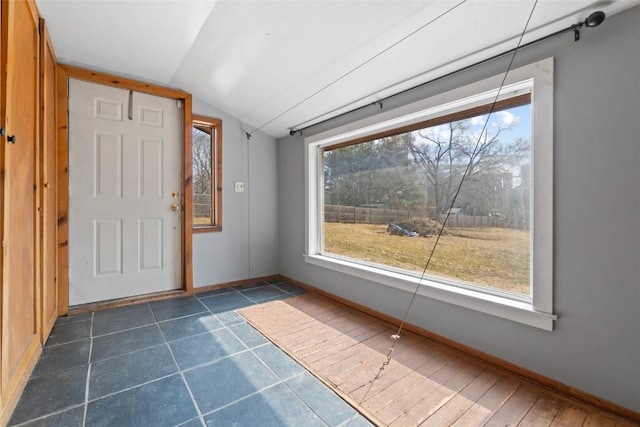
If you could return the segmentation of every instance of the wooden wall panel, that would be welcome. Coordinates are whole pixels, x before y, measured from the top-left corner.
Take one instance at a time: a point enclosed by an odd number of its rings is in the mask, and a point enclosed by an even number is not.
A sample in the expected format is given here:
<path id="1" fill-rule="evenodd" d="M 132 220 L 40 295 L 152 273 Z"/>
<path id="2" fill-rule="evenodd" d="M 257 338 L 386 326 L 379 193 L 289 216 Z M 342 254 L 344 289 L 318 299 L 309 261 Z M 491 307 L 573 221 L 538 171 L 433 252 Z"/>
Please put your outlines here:
<path id="1" fill-rule="evenodd" d="M 6 74 L 7 42 L 8 15 L 6 6 L 4 1 L 0 1 L 0 126 L 4 131 L 6 112 Z M 0 242 L 4 242 L 4 214 L 5 206 L 4 199 L 5 177 L 5 157 L 4 152 L 5 138 L 0 138 Z M 0 360 L 2 360 L 2 345 L 4 334 L 3 307 L 4 303 L 4 245 L 0 245 L 0 280 L 2 280 L 2 286 L 0 289 Z M 2 367 L 3 363 L 0 362 L 0 425 L 4 425 L 8 418 L 7 398 L 2 389 L 3 379 Z"/>
<path id="2" fill-rule="evenodd" d="M 4 175 L 3 212 L 2 309 L 1 345 L 2 361 L 0 386 L 2 405 L 0 424 L 6 421 L 16 402 L 40 353 L 40 290 L 38 283 L 39 224 L 37 210 L 39 195 L 38 180 L 39 176 L 38 159 L 39 124 L 39 20 L 35 1 L 10 1 L 2 0 L 2 61 L 5 68 L 2 77 L 3 98 L 2 125 L 6 130 L 6 136 L 2 138 L 3 152 L 2 164 Z"/>

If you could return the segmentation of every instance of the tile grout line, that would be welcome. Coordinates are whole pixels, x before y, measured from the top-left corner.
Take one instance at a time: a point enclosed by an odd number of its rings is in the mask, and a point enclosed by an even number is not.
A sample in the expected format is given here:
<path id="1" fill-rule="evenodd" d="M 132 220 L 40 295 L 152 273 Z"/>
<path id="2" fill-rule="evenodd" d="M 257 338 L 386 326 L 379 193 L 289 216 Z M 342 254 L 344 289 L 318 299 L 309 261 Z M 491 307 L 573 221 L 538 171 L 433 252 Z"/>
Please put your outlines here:
<path id="1" fill-rule="evenodd" d="M 241 401 L 249 398 L 279 384 L 284 384 L 284 381 L 257 355 L 253 352 L 252 348 L 230 328 L 237 325 L 227 325 L 198 298 L 198 299 L 221 324 L 223 327 L 215 330 L 225 329 L 245 347 L 246 349 L 206 363 L 198 366 L 191 367 L 185 371 L 179 366 L 171 348 L 170 349 L 174 361 L 178 367 L 181 376 L 185 384 L 196 409 L 199 415 L 201 422 L 205 425 L 204 415 L 201 411 L 184 376 L 184 372 L 191 371 L 203 366 L 208 366 L 230 357 L 247 352 L 253 354 L 279 381 L 260 390 L 256 391 L 207 413 L 208 415 Z M 254 304 L 258 304 L 240 291 L 233 289 L 234 292 L 242 296 Z M 231 311 L 242 318 L 237 312 L 237 308 L 226 311 Z M 198 335 L 210 333 L 212 331 L 208 331 Z M 243 323 L 247 324 L 244 318 Z M 212 299 L 215 295 L 210 297 Z M 163 334 L 163 339 L 165 338 Z"/>
<path id="2" fill-rule="evenodd" d="M 259 359 L 261 363 L 267 367 L 276 377 L 281 381 L 271 386 L 272 387 L 278 384 L 281 384 L 289 390 L 310 412 L 314 414 L 327 426 L 330 424 L 319 414 L 293 389 L 290 386 L 287 382 L 294 378 L 304 375 L 305 373 L 309 373 L 305 367 L 301 365 L 290 356 L 283 352 L 283 355 L 288 358 L 301 367 L 302 371 L 286 378 L 283 378 L 274 371 L 259 355 L 254 352 L 254 348 L 259 348 L 267 345 L 270 343 L 275 346 L 276 345 L 272 342 L 258 330 L 253 328 L 259 333 L 268 341 L 261 345 L 249 349 L 254 356 Z M 359 413 L 354 408 L 354 414 L 349 419 L 349 421 Z"/>
<path id="3" fill-rule="evenodd" d="M 152 325 L 156 323 L 155 320 L 154 322 L 143 325 L 133 327 L 115 331 L 103 334 L 97 335 L 96 334 L 95 338 L 100 338 L 104 337 L 111 336 L 118 333 L 130 331 L 144 328 Z"/>
<path id="4" fill-rule="evenodd" d="M 303 373 L 308 372 L 303 366 L 303 372 L 302 372 L 287 379 L 282 381 L 283 384 L 304 406 L 308 408 L 310 412 L 316 415 L 325 425 L 329 426 L 329 423 L 308 404 L 296 391 L 291 388 L 287 382 L 293 378 L 304 375 Z M 357 410 L 356 412 L 354 408 L 354 411 L 357 415 Z"/>
<path id="5" fill-rule="evenodd" d="M 232 334 L 238 338 L 259 361 L 280 381 L 262 390 L 256 392 L 236 401 L 212 411 L 213 412 L 217 411 L 225 407 L 256 394 L 260 393 L 265 390 L 275 386 L 281 384 L 294 395 L 297 400 L 312 413 L 316 415 L 321 422 L 328 426 L 330 424 L 319 414 L 294 390 L 290 387 L 287 381 L 302 375 L 306 372 L 308 372 L 305 368 L 287 354 L 283 352 L 283 355 L 295 363 L 302 368 L 302 371 L 298 373 L 285 378 L 283 378 L 258 354 L 253 350 L 271 344 L 275 346 L 267 337 L 258 330 L 254 328 L 255 331 L 265 338 L 266 342 L 258 346 L 250 347 L 239 337 L 231 330 Z M 253 328 L 245 319 L 246 324 Z M 354 410 L 355 414 L 350 419 L 358 413 Z"/>
<path id="6" fill-rule="evenodd" d="M 9 427 L 22 427 L 27 426 L 32 423 L 37 421 L 41 421 L 64 413 L 71 410 L 84 406 L 84 403 L 80 403 L 80 404 L 67 407 L 61 409 L 54 412 L 49 413 L 33 418 L 23 421 L 18 424 L 13 424 Z"/>
<path id="7" fill-rule="evenodd" d="M 302 368 L 302 372 L 290 376 L 285 379 L 280 377 L 259 355 L 254 352 L 254 349 L 270 344 L 278 346 L 274 343 L 259 330 L 245 320 L 246 324 L 251 326 L 268 341 L 266 343 L 249 349 L 265 366 L 281 380 L 280 382 L 295 396 L 297 400 L 301 402 L 309 411 L 317 416 L 319 420 L 327 426 L 331 426 L 328 422 L 306 402 L 304 398 L 297 393 L 288 383 L 291 379 L 304 375 L 305 371 L 313 376 L 306 368 L 294 359 L 294 358 L 283 352 L 284 355 Z M 336 393 L 324 384 L 323 386 L 330 390 L 335 396 L 341 400 L 352 409 L 353 414 L 339 424 L 338 427 L 344 426 L 348 426 L 361 415 L 354 407 L 343 399 Z M 279 288 L 278 289 L 292 297 L 298 296 L 300 294 L 294 294 Z M 277 300 L 277 298 L 263 300 L 263 301 L 256 304 L 266 303 L 272 301 Z M 217 408 L 214 412 L 222 408 Z M 269 387 L 277 385 L 277 383 Z"/>
<path id="8" fill-rule="evenodd" d="M 92 365 L 91 361 L 93 346 L 93 327 L 95 315 L 95 312 L 92 312 L 91 316 L 90 325 L 90 332 L 89 336 L 90 340 L 88 360 L 87 377 L 86 376 L 85 392 L 84 407 L 83 418 L 82 423 L 83 427 L 86 427 L 88 409 L 89 393 L 91 370 Z"/>
<path id="9" fill-rule="evenodd" d="M 198 418 L 202 425 L 206 425 L 204 418 L 199 406 L 196 401 L 194 396 L 181 368 L 176 359 L 172 349 L 158 324 L 156 324 L 160 330 L 163 340 L 169 351 L 183 383 L 185 386 L 196 411 Z M 212 313 L 211 314 L 215 316 L 216 316 Z M 205 306 L 208 309 L 209 308 Z"/>
<path id="10" fill-rule="evenodd" d="M 164 375 L 153 379 L 148 381 L 133 385 L 104 395 L 93 399 L 89 399 L 87 403 L 92 403 L 105 398 L 114 396 L 121 393 L 132 390 L 136 388 L 148 385 L 158 381 L 163 380 L 176 375 L 179 372 L 172 372 L 174 373 Z"/>
<path id="11" fill-rule="evenodd" d="M 260 394 L 265 391 L 275 387 L 283 382 L 281 379 L 280 381 L 262 388 L 262 389 L 257 390 L 246 395 L 233 401 L 227 403 L 215 409 L 204 414 L 207 416 L 222 410 L 233 405 L 248 399 L 252 397 Z"/>

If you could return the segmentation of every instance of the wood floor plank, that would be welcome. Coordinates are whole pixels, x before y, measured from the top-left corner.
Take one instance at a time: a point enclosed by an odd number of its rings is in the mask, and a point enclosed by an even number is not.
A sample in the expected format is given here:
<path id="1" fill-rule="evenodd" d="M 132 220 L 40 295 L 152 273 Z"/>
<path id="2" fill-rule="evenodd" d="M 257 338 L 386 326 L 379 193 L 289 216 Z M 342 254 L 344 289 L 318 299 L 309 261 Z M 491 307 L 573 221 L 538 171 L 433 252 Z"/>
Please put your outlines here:
<path id="1" fill-rule="evenodd" d="M 568 398 L 542 389 L 442 344 L 407 331 L 401 331 L 400 341 L 391 340 L 391 335 L 397 333 L 397 327 L 313 293 L 309 293 L 284 300 L 273 301 L 245 308 L 238 311 L 251 324 L 333 389 L 377 425 L 406 426 L 516 426 L 609 426 L 630 427 L 634 424 L 614 415 L 590 406 L 579 404 Z M 392 359 L 386 364 L 388 351 L 393 345 Z"/>
<path id="2" fill-rule="evenodd" d="M 398 426 L 412 426 L 419 425 L 445 405 L 482 373 L 484 369 L 476 365 L 467 365 L 465 368 L 447 382 L 443 384 L 400 417 L 393 421 L 390 425 L 395 427 Z"/>
<path id="3" fill-rule="evenodd" d="M 585 427 L 616 427 L 616 422 L 614 419 L 607 417 L 602 414 L 598 413 L 590 413 L 587 417 L 583 425 Z"/>
<path id="4" fill-rule="evenodd" d="M 363 407 L 372 413 L 386 425 L 388 425 L 421 401 L 423 397 L 432 393 L 440 386 L 440 384 L 427 378 L 419 382 L 416 386 L 404 391 L 401 395 L 393 396 L 392 401 L 379 409 L 373 407 L 370 403 L 364 402 Z"/>
<path id="5" fill-rule="evenodd" d="M 379 411 L 379 408 L 384 408 L 392 404 L 397 400 L 403 399 L 403 394 L 409 392 L 415 391 L 417 386 L 425 381 L 424 377 L 413 372 L 409 371 L 402 378 L 391 383 L 386 384 L 375 389 L 373 387 L 358 401 L 365 407 L 373 411 Z M 392 410 L 400 409 L 398 407 Z"/>
<path id="6" fill-rule="evenodd" d="M 489 391 L 461 416 L 452 426 L 463 427 L 483 425 L 511 396 L 518 388 L 522 383 L 518 380 L 504 374 Z"/>
<path id="7" fill-rule="evenodd" d="M 582 426 L 586 419 L 588 414 L 584 409 L 570 405 L 567 405 L 562 408 L 554 419 L 550 425 L 553 427 L 569 427 Z"/>
<path id="8" fill-rule="evenodd" d="M 369 347 L 387 339 L 384 333 L 380 333 L 366 341 L 370 345 L 365 345 L 359 343 L 339 353 L 318 361 L 317 364 L 319 373 L 328 376 L 335 375 L 352 367 L 360 365 L 365 360 L 372 358 L 376 359 L 380 357 L 380 353 Z"/>
<path id="9" fill-rule="evenodd" d="M 377 411 L 365 402 L 364 407 L 368 409 L 386 424 L 390 424 L 402 416 L 439 389 L 448 381 L 459 373 L 464 370 L 465 366 L 464 362 L 459 359 L 451 359 L 448 363 L 436 372 L 430 377 L 425 377 L 422 382 L 398 396 L 392 396 L 391 402 Z M 387 394 L 386 390 L 382 390 L 380 394 Z"/>
<path id="10" fill-rule="evenodd" d="M 524 417 L 538 399 L 542 393 L 541 389 L 527 383 L 523 383 L 518 389 L 494 414 L 485 425 L 489 427 L 501 427 L 509 425 L 517 425 Z"/>
<path id="11" fill-rule="evenodd" d="M 382 372 L 380 372 L 381 365 L 373 368 L 369 373 L 369 378 L 373 378 L 380 373 L 379 378 L 369 386 L 369 382 L 359 384 L 354 379 L 348 383 L 343 383 L 343 389 L 349 393 L 359 402 L 363 402 L 367 399 L 392 386 L 397 382 L 405 380 L 407 375 L 413 374 L 420 380 L 417 382 L 422 382 L 426 377 L 415 371 L 415 369 L 406 366 L 392 359 Z M 439 365 L 441 368 L 446 362 L 442 352 L 434 352 L 434 357 L 425 359 L 425 364 L 431 363 L 434 358 L 440 360 Z M 412 384 L 417 384 L 411 379 L 406 379 Z M 387 360 L 385 355 L 380 360 L 383 362 Z M 404 388 L 405 391 L 410 388 Z"/>
<path id="12" fill-rule="evenodd" d="M 475 379 L 448 402 L 437 410 L 434 414 L 425 420 L 421 425 L 426 427 L 428 426 L 435 427 L 448 426 L 454 423 L 496 383 L 501 376 L 501 374 L 494 370 L 489 368 Z"/>
<path id="13" fill-rule="evenodd" d="M 307 348 L 332 337 L 336 337 L 345 336 L 341 332 L 327 327 L 316 322 L 309 322 L 295 329 L 290 329 L 285 333 L 279 333 L 278 335 L 279 339 L 294 343 L 297 349 Z"/>
<path id="14" fill-rule="evenodd" d="M 403 351 L 393 352 L 393 356 L 388 365 L 383 365 L 387 360 L 384 354 L 380 359 L 373 359 L 362 366 L 362 375 L 371 380 L 377 377 L 376 382 L 367 395 L 372 396 L 382 387 L 387 387 L 389 383 L 399 382 L 403 377 L 419 368 L 431 360 L 430 354 L 436 354 L 432 346 L 426 345 L 423 352 L 413 351 L 413 346 Z M 344 372 L 339 379 L 340 383 L 340 388 L 347 393 L 351 393 L 364 385 L 357 376 L 350 370 Z"/>
<path id="15" fill-rule="evenodd" d="M 366 401 L 365 397 L 370 398 L 392 386 L 397 382 L 403 380 L 406 375 L 413 374 L 419 381 L 407 379 L 412 385 L 423 381 L 444 367 L 454 359 L 450 353 L 445 352 L 438 346 L 431 346 L 425 350 L 420 364 L 407 360 L 408 365 L 402 363 L 395 359 L 391 360 L 389 365 L 381 373 L 380 378 L 375 381 L 371 387 L 358 386 L 356 379 L 352 379 L 350 383 L 343 383 L 344 390 L 348 391 L 358 402 Z M 369 372 L 369 378 L 373 378 L 379 371 L 381 363 Z M 411 388 L 409 386 L 403 390 L 406 391 Z M 384 362 L 386 357 L 379 359 Z"/>
<path id="16" fill-rule="evenodd" d="M 378 330 L 364 329 L 358 334 L 352 337 L 343 335 L 334 339 L 327 341 L 324 352 L 319 349 L 317 351 L 307 351 L 307 347 L 302 347 L 302 351 L 300 353 L 300 357 L 304 357 L 308 362 L 313 363 L 327 356 L 347 349 L 360 342 L 378 334 Z M 295 354 L 298 354 L 297 349 Z"/>
<path id="17" fill-rule="evenodd" d="M 549 426 L 565 404 L 569 403 L 565 399 L 561 399 L 545 391 L 538 399 L 526 415 L 518 425 L 524 427 L 528 427 Z"/>

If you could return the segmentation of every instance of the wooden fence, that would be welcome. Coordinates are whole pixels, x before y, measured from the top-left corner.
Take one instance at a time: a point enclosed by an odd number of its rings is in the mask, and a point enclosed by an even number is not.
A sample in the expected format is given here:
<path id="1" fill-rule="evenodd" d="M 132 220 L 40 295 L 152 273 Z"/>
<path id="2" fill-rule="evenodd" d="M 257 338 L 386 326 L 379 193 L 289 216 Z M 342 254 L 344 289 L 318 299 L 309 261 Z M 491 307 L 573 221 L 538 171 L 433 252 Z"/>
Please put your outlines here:
<path id="1" fill-rule="evenodd" d="M 211 195 L 205 194 L 194 194 L 193 196 L 194 216 L 199 217 L 211 217 Z"/>
<path id="2" fill-rule="evenodd" d="M 406 209 L 395 209 L 379 208 L 359 207 L 335 205 L 325 205 L 324 216 L 324 220 L 328 222 L 354 223 L 375 224 L 387 224 L 391 222 L 397 222 L 409 219 L 415 217 L 430 217 L 429 212 L 425 209 L 412 210 Z M 453 227 L 507 227 L 506 221 L 502 217 L 492 216 L 475 216 L 459 215 L 451 214 L 448 220 L 448 226 Z M 440 222 L 444 221 L 446 214 L 440 214 Z"/>

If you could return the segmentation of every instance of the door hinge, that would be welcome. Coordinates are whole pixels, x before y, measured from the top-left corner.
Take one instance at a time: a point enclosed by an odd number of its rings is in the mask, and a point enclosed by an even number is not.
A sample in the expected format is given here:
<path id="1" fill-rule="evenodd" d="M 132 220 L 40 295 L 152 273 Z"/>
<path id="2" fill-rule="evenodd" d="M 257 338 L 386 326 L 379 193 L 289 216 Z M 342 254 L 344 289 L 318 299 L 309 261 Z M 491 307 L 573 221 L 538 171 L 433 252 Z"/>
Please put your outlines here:
<path id="1" fill-rule="evenodd" d="M 128 106 L 128 118 L 129 120 L 133 120 L 133 91 L 131 90 L 129 91 Z"/>
<path id="2" fill-rule="evenodd" d="M 177 101 L 177 106 L 179 109 L 183 107 L 183 100 L 179 99 Z"/>

